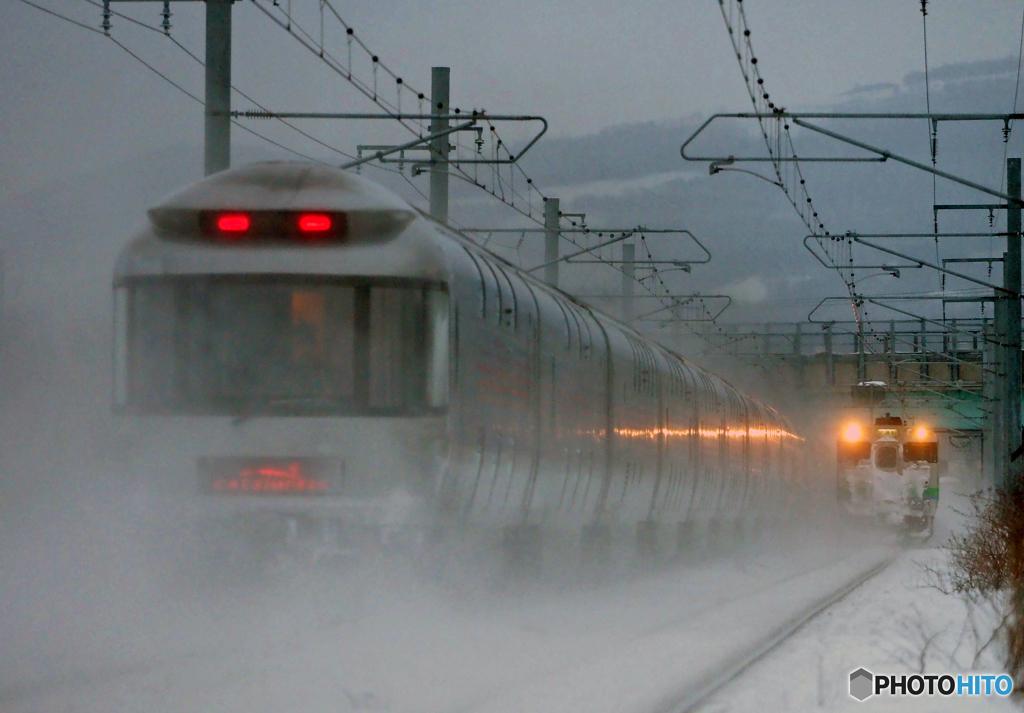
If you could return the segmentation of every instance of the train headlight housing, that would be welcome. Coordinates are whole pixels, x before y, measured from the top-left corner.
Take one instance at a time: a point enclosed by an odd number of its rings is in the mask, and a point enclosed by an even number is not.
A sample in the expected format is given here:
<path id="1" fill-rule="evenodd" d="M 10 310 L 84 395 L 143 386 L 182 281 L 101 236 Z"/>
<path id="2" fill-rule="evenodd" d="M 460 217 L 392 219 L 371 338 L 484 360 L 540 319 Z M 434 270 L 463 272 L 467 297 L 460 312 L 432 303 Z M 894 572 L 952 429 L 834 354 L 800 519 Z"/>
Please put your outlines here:
<path id="1" fill-rule="evenodd" d="M 857 424 L 852 424 L 847 426 L 844 432 L 844 439 L 851 442 L 859 441 L 862 437 L 862 429 Z"/>

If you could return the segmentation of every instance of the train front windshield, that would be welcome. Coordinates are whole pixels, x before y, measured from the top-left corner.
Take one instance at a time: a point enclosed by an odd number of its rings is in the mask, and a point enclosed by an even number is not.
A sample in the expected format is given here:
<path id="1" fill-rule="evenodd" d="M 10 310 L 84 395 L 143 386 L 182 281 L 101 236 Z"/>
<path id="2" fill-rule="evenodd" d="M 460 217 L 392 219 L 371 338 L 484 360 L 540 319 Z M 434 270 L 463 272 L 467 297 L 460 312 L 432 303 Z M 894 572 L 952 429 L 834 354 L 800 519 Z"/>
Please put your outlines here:
<path id="1" fill-rule="evenodd" d="M 440 411 L 445 406 L 447 386 L 448 298 L 442 285 L 408 281 L 284 276 L 198 276 L 137 279 L 115 289 L 115 405 L 133 412 L 205 415 L 414 415 Z"/>

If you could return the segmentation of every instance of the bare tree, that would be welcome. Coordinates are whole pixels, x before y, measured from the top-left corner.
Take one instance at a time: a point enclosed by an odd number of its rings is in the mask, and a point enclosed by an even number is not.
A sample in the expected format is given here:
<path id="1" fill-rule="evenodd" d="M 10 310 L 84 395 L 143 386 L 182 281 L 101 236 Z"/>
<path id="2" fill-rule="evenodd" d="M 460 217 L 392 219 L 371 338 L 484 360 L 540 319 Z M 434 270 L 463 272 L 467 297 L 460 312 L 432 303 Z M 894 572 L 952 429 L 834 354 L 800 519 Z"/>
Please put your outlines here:
<path id="1" fill-rule="evenodd" d="M 1005 667 L 1014 679 L 1017 691 L 1024 685 L 1024 488 L 1018 478 L 1014 478 L 1011 485 L 988 494 L 979 493 L 971 497 L 971 513 L 964 531 L 951 537 L 947 546 L 949 553 L 949 576 L 939 586 L 966 598 L 969 614 L 973 613 L 971 603 L 978 604 L 984 601 L 1001 602 L 1003 610 L 1002 623 L 984 643 L 980 642 L 976 622 L 969 616 L 969 623 L 982 647 L 976 651 L 975 662 L 1001 632 L 1005 639 L 1006 653 Z"/>

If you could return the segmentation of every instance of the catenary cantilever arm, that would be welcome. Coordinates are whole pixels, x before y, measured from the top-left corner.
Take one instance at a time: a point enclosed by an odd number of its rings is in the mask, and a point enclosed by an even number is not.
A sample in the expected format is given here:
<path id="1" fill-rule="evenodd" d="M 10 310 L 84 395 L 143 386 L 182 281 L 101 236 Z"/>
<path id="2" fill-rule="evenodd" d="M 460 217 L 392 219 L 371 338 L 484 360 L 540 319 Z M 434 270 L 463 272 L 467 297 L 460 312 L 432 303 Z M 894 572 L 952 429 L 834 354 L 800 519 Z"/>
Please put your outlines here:
<path id="1" fill-rule="evenodd" d="M 1024 205 L 1024 200 L 1012 197 L 1006 194 L 974 182 L 895 154 L 885 149 L 881 149 L 809 123 L 794 117 L 791 121 L 796 125 L 859 148 L 878 154 L 883 160 L 890 159 L 927 172 L 951 181 L 1010 202 L 1014 202 Z"/>
<path id="2" fill-rule="evenodd" d="M 810 245 L 809 241 L 813 239 L 821 239 L 826 236 L 816 235 L 812 234 L 805 237 L 803 241 L 804 246 L 815 258 L 820 263 L 829 270 L 852 270 L 875 269 L 889 270 L 896 269 L 919 269 L 923 267 L 920 263 L 916 262 L 905 264 L 887 265 L 889 264 L 875 265 L 847 265 L 843 266 L 831 265 L 825 262 L 821 257 Z M 841 236 L 844 240 L 846 236 Z M 930 233 L 927 237 L 931 237 Z"/>
<path id="3" fill-rule="evenodd" d="M 453 133 L 464 130 L 472 126 L 476 122 L 470 121 L 463 124 L 413 140 L 404 144 L 375 152 L 373 155 L 354 160 L 340 166 L 343 169 L 349 169 L 371 161 L 380 159 L 387 155 L 410 148 Z"/>
<path id="4" fill-rule="evenodd" d="M 858 237 L 854 236 L 853 241 L 900 258 L 913 261 L 921 265 L 958 278 L 998 291 L 1009 297 L 1020 297 L 1020 293 L 970 276 L 935 264 L 930 262 L 889 249 L 875 244 Z"/>

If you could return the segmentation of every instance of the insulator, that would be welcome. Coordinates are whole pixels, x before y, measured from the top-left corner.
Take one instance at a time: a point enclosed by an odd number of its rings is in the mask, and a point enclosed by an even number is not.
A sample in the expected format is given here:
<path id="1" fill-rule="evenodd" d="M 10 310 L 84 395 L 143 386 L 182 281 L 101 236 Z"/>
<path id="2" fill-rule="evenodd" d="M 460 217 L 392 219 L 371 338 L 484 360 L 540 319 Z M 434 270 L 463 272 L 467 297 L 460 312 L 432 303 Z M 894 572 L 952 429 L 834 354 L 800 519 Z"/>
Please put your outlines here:
<path id="1" fill-rule="evenodd" d="M 111 18 L 111 12 L 109 2 L 111 0 L 103 0 L 102 21 L 101 27 L 105 35 L 109 36 L 111 27 L 110 16 Z"/>
<path id="2" fill-rule="evenodd" d="M 170 7 L 170 0 L 164 0 L 162 13 L 161 11 L 162 21 L 161 26 L 166 36 L 170 36 L 170 30 L 172 26 L 170 23 L 171 14 Z"/>

